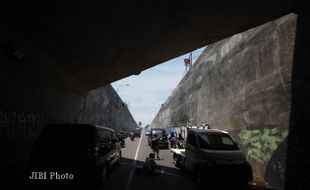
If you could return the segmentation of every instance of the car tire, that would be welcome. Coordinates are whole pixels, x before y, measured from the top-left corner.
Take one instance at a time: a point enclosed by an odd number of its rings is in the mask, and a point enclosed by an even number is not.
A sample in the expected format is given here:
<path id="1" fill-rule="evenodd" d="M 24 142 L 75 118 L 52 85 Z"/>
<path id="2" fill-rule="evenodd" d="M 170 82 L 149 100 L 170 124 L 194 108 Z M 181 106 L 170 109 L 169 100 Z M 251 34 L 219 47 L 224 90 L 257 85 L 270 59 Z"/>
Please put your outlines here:
<path id="1" fill-rule="evenodd" d="M 243 190 L 247 190 L 249 186 L 248 184 L 249 183 L 245 181 L 241 181 L 237 187 L 239 188 L 237 189 Z"/>
<path id="2" fill-rule="evenodd" d="M 198 167 L 196 167 L 195 172 L 195 182 L 199 185 L 203 184 L 202 183 L 202 176 L 201 169 Z"/>
<path id="3" fill-rule="evenodd" d="M 106 182 L 108 174 L 108 169 L 107 164 L 102 164 L 102 165 L 99 170 L 98 173 L 97 179 L 98 183 L 102 184 Z"/>
<path id="4" fill-rule="evenodd" d="M 175 153 L 173 153 L 173 160 L 177 161 L 177 154 Z"/>
<path id="5" fill-rule="evenodd" d="M 117 166 L 118 164 L 119 166 L 120 162 L 122 156 L 122 152 L 120 150 L 116 163 Z"/>
<path id="6" fill-rule="evenodd" d="M 177 168 L 181 168 L 180 162 L 180 158 L 178 157 L 176 157 L 175 161 L 175 165 Z"/>

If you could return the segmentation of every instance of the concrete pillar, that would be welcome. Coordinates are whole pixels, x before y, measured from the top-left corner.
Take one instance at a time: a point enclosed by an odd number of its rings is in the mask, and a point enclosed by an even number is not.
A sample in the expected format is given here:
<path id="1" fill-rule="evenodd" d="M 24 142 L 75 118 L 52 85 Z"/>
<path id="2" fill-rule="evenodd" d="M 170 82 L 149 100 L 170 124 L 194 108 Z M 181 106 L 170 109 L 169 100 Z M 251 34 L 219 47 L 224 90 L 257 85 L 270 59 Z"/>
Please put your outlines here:
<path id="1" fill-rule="evenodd" d="M 303 10 L 298 9 L 298 16 L 296 38 L 294 54 L 293 72 L 292 79 L 292 98 L 291 113 L 288 143 L 286 174 L 285 186 L 285 190 L 310 189 L 310 181 L 309 183 L 310 175 L 310 138 L 308 133 L 306 132 L 310 122 L 310 62 L 310 32 L 309 11 Z"/>

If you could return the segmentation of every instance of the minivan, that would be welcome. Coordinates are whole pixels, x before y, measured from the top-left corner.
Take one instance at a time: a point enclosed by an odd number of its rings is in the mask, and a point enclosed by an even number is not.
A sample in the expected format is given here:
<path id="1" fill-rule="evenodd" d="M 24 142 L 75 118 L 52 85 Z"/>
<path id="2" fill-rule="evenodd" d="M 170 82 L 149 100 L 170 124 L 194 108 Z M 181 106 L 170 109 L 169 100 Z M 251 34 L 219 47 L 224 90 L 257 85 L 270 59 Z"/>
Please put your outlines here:
<path id="1" fill-rule="evenodd" d="M 105 182 L 108 172 L 114 164 L 118 164 L 121 157 L 121 146 L 117 139 L 115 131 L 110 128 L 102 126 L 87 124 L 55 124 L 51 125 L 48 125 L 35 142 L 32 149 L 28 162 L 28 166 L 26 172 L 26 176 L 29 181 L 54 182 L 52 175 L 69 176 L 71 179 L 57 180 L 57 182 L 62 181 L 70 183 L 73 181 L 79 182 L 92 180 L 100 182 Z M 33 172 L 44 172 L 38 174 Z"/>
<path id="2" fill-rule="evenodd" d="M 185 147 L 185 162 L 183 161 L 186 169 L 193 173 L 197 177 L 197 181 L 203 180 L 204 182 L 208 180 L 212 181 L 221 180 L 231 180 L 240 184 L 247 185 L 248 182 L 253 180 L 253 174 L 251 166 L 246 159 L 244 151 L 240 149 L 239 144 L 226 131 L 214 129 L 189 129 Z"/>

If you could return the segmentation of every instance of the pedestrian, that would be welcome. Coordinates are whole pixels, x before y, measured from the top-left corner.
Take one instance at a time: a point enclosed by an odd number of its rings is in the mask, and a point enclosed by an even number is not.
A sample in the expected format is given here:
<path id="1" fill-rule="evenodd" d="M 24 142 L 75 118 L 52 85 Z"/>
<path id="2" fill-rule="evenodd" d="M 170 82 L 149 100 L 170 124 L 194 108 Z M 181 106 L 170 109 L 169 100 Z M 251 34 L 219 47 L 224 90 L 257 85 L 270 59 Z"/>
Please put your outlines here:
<path id="1" fill-rule="evenodd" d="M 160 160 L 159 153 L 159 141 L 158 143 L 159 139 L 157 136 L 157 135 L 156 133 L 152 139 L 152 148 L 154 152 L 154 154 L 158 160 Z"/>
<path id="2" fill-rule="evenodd" d="M 182 133 L 180 133 L 178 139 L 180 141 L 184 141 L 184 139 L 182 135 Z"/>
<path id="3" fill-rule="evenodd" d="M 147 157 L 144 163 L 143 168 L 143 169 L 145 173 L 145 174 L 149 175 L 147 174 L 153 174 L 155 169 L 161 169 L 160 166 L 157 165 L 154 158 L 155 158 L 155 156 L 152 152 L 151 154 L 150 152 L 149 157 Z"/>

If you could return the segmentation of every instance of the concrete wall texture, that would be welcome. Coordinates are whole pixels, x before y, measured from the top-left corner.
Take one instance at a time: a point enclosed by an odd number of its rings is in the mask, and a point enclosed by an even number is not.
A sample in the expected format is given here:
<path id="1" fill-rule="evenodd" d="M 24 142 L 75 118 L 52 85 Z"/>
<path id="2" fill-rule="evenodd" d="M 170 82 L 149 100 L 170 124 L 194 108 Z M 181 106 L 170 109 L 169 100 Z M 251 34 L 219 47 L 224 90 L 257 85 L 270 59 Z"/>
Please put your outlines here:
<path id="1" fill-rule="evenodd" d="M 134 129 L 139 126 L 130 113 L 125 103 L 121 99 L 111 85 L 106 85 L 106 86 L 90 91 L 87 97 L 86 104 L 82 120 L 83 123 L 90 123 L 107 126 L 112 128 L 115 130 L 119 131 L 121 130 L 129 132 L 132 129 Z"/>
<path id="2" fill-rule="evenodd" d="M 119 97 L 110 85 L 94 90 L 90 91 L 77 79 L 60 66 L 52 58 L 9 27 L 1 22 L 0 39 L 0 82 L 1 86 L 0 101 L 0 178 L 5 180 L 3 176 L 16 178 L 22 171 L 25 166 L 32 145 L 46 124 L 51 123 L 57 123 L 90 122 L 96 124 L 101 124 L 104 120 L 104 124 L 116 129 L 128 129 L 136 125 L 127 107 L 119 106 L 121 101 Z"/>
<path id="3" fill-rule="evenodd" d="M 44 127 L 45 123 L 58 122 L 71 122 L 81 117 L 81 110 L 83 106 L 83 100 L 86 96 L 88 90 L 76 79 L 62 68 L 52 59 L 46 54 L 12 30 L 1 23 L 0 40 L 0 82 L 1 86 L 0 101 L 0 177 L 13 175 L 20 173 L 26 164 L 30 149 L 34 141 Z M 24 56 L 16 56 L 19 54 Z"/>
<path id="4" fill-rule="evenodd" d="M 278 188 L 283 188 L 285 172 L 285 157 L 287 145 L 286 140 L 288 133 L 291 104 L 291 88 L 293 57 L 296 29 L 297 16 L 294 13 L 247 31 L 207 46 L 205 50 L 193 66 L 187 73 L 161 108 L 150 127 L 165 127 L 189 124 L 195 125 L 209 123 L 211 127 L 229 131 L 240 143 L 245 150 L 247 157 L 253 168 L 256 181 L 266 183 Z"/>

